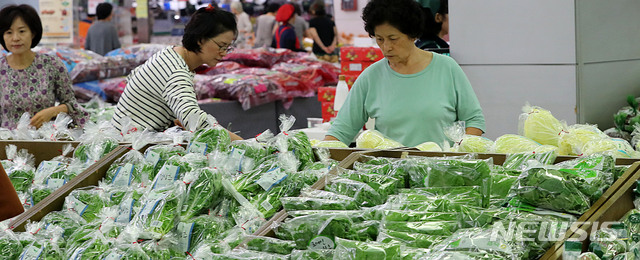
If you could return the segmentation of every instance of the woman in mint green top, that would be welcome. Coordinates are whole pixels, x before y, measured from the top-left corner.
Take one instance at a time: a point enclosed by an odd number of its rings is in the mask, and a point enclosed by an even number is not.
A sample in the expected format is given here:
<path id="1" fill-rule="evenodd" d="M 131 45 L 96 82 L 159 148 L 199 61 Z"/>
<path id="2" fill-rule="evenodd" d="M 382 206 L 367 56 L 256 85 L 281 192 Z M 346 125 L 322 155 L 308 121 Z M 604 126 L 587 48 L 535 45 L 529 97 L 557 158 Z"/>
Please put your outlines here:
<path id="1" fill-rule="evenodd" d="M 375 38 L 385 57 L 369 67 L 358 77 L 349 93 L 345 102 L 326 136 L 325 140 L 339 140 L 346 144 L 350 143 L 369 118 L 376 118 L 375 129 L 386 136 L 407 146 L 415 146 L 424 142 L 431 141 L 440 144 L 448 140 L 444 134 L 443 127 L 451 125 L 454 121 L 465 121 L 467 134 L 481 135 L 485 128 L 485 120 L 478 100 L 469 82 L 461 68 L 452 58 L 417 48 L 414 43 L 422 31 L 421 24 L 422 14 L 415 0 L 403 0 L 399 3 L 387 0 L 373 0 L 368 3 L 363 12 L 366 31 Z"/>

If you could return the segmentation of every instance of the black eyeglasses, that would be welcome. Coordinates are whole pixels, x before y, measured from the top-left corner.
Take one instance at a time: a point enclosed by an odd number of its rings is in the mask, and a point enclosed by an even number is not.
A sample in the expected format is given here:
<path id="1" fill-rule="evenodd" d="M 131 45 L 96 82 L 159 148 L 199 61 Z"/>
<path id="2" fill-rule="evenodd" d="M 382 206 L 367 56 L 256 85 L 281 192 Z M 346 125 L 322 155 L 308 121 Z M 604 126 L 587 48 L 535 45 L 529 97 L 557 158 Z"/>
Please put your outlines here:
<path id="1" fill-rule="evenodd" d="M 231 44 L 227 46 L 222 45 L 216 41 L 212 39 L 211 39 L 219 48 L 219 52 L 222 53 L 228 53 L 232 52 L 235 48 L 236 47 L 232 45 L 234 44 Z"/>

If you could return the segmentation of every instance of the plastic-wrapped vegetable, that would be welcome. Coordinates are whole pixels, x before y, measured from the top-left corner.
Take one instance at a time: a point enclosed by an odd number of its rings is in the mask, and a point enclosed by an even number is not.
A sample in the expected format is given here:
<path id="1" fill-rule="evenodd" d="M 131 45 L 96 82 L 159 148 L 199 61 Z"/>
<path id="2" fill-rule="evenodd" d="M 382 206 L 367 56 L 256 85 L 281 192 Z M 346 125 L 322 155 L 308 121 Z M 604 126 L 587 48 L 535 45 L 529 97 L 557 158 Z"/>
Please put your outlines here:
<path id="1" fill-rule="evenodd" d="M 143 251 L 148 255 L 150 259 L 183 259 L 185 254 L 182 252 L 176 251 L 172 249 L 171 244 L 164 240 L 157 241 L 153 240 L 149 240 L 141 244 Z"/>
<path id="2" fill-rule="evenodd" d="M 424 180 L 424 187 L 466 186 L 485 186 L 490 176 L 492 161 L 492 159 L 482 160 L 464 160 L 446 159 L 444 160 L 437 160 L 430 164 L 428 163 L 427 174 Z"/>
<path id="3" fill-rule="evenodd" d="M 46 240 L 41 240 L 39 241 L 35 241 L 29 245 L 24 247 L 19 259 L 41 259 L 54 260 L 63 259 L 63 253 L 56 243 Z"/>
<path id="4" fill-rule="evenodd" d="M 640 210 L 634 209 L 632 209 L 623 216 L 620 221 L 625 224 L 629 232 L 629 237 L 635 242 L 639 242 L 640 240 Z"/>
<path id="5" fill-rule="evenodd" d="M 233 61 L 249 67 L 260 67 L 269 68 L 277 63 L 289 60 L 295 57 L 296 55 L 293 51 L 286 49 L 260 48 L 254 49 L 240 49 L 226 55 L 223 61 Z"/>
<path id="6" fill-rule="evenodd" d="M 349 179 L 366 183 L 375 190 L 379 192 L 383 197 L 393 194 L 397 193 L 397 188 L 399 185 L 400 180 L 393 177 L 382 175 L 361 173 L 356 171 L 349 170 L 339 171 L 339 176 Z"/>
<path id="7" fill-rule="evenodd" d="M 301 131 L 289 131 L 295 122 L 295 117 L 282 114 L 279 118 L 281 123 L 279 127 L 281 131 L 274 139 L 275 145 L 281 153 L 288 151 L 292 151 L 300 162 L 298 170 L 302 170 L 315 161 L 315 156 L 307 135 Z"/>
<path id="8" fill-rule="evenodd" d="M 370 186 L 365 183 L 343 178 L 337 177 L 332 179 L 329 184 L 325 188 L 325 190 L 333 192 L 339 194 L 348 196 L 353 197 L 360 206 L 370 207 L 372 206 L 379 205 L 384 203 L 385 199 L 382 195 Z"/>
<path id="9" fill-rule="evenodd" d="M 536 150 L 541 145 L 535 141 L 529 138 L 519 135 L 510 134 L 506 134 L 497 138 L 494 143 L 495 145 L 493 150 L 497 153 L 502 153 L 509 154 L 514 153 L 531 152 Z"/>
<path id="10" fill-rule="evenodd" d="M 284 197 L 279 199 L 280 200 L 284 209 L 288 211 L 303 210 L 355 210 L 360 208 L 353 199 L 349 200 L 335 200 L 315 198 L 295 197 Z"/>
<path id="11" fill-rule="evenodd" d="M 575 180 L 575 185 L 583 194 L 589 198 L 592 203 L 599 199 L 602 195 L 613 183 L 613 177 L 612 173 L 589 169 L 574 168 L 572 169 L 559 169 L 559 171 L 571 174 L 577 177 Z"/>
<path id="12" fill-rule="evenodd" d="M 466 134 L 465 121 L 456 121 L 450 126 L 444 127 L 443 131 L 448 138 L 454 143 L 452 150 L 459 152 L 482 153 L 486 153 L 490 151 L 494 145 L 494 142 L 484 137 Z"/>
<path id="13" fill-rule="evenodd" d="M 223 234 L 232 227 L 232 223 L 226 218 L 214 216 L 203 215 L 192 219 L 188 222 L 180 222 L 178 225 L 178 229 L 180 237 L 178 245 L 182 247 L 179 251 L 195 252 L 198 246 L 205 242 L 212 241 L 219 238 L 223 238 Z"/>
<path id="14" fill-rule="evenodd" d="M 106 251 L 110 248 L 108 240 L 98 232 L 93 233 L 93 239 L 85 242 L 81 245 L 75 248 L 67 248 L 66 255 L 67 259 L 95 259 L 102 255 Z"/>
<path id="15" fill-rule="evenodd" d="M 588 210 L 591 204 L 588 197 L 583 194 L 576 185 L 576 177 L 574 175 L 551 169 L 539 168 L 531 168 L 524 172 L 518 179 L 512 188 L 512 192 L 524 202 L 543 208 L 576 214 L 582 214 Z"/>
<path id="16" fill-rule="evenodd" d="M 155 176 L 153 180 L 150 185 L 152 189 L 163 189 L 166 187 L 172 186 L 174 182 L 184 177 L 185 173 L 190 171 L 189 163 L 185 159 L 185 157 L 179 156 L 174 156 L 168 159 L 167 159 L 162 167 Z"/>
<path id="17" fill-rule="evenodd" d="M 65 199 L 65 209 L 73 211 L 79 215 L 88 222 L 91 222 L 96 219 L 101 210 L 108 205 L 108 200 L 105 195 L 104 191 L 96 187 L 88 187 L 86 188 L 76 189 L 69 194 Z"/>
<path id="18" fill-rule="evenodd" d="M 428 220 L 426 221 L 406 222 L 386 221 L 382 224 L 384 229 L 388 230 L 411 233 L 415 233 L 431 235 L 440 236 L 449 236 L 453 234 L 458 228 L 458 221 L 430 221 Z"/>
<path id="19" fill-rule="evenodd" d="M 78 145 L 75 150 L 74 154 L 74 158 L 77 158 L 84 162 L 90 161 L 88 159 L 98 160 L 116 148 L 119 144 L 116 140 L 107 137 L 101 136 L 103 137 L 97 137 L 92 140 L 89 140 Z"/>
<path id="20" fill-rule="evenodd" d="M 527 137 L 541 144 L 558 146 L 559 140 L 559 135 L 563 130 L 563 124 L 553 116 L 550 111 L 534 106 L 526 105 L 522 108 L 523 114 L 520 115 L 519 122 L 519 129 L 518 133 L 523 136 Z"/>
<path id="21" fill-rule="evenodd" d="M 492 229 L 473 228 L 471 229 L 461 229 L 435 248 L 434 250 L 459 251 L 495 254 L 510 259 L 528 258 L 526 248 L 522 243 L 517 241 L 512 241 L 507 238 L 500 236 L 492 236 Z"/>
<path id="22" fill-rule="evenodd" d="M 212 206 L 214 200 L 220 196 L 223 190 L 221 182 L 222 180 L 222 174 L 217 170 L 210 168 L 206 168 L 202 169 L 197 169 L 188 173 L 183 180 L 187 185 L 186 195 L 181 212 L 181 218 L 185 220 L 196 216 L 203 213 Z"/>
<path id="23" fill-rule="evenodd" d="M 141 244 L 127 244 L 119 245 L 115 248 L 112 248 L 103 253 L 98 259 L 122 259 L 143 260 L 147 260 L 151 259 L 145 252 L 140 245 Z"/>
<path id="24" fill-rule="evenodd" d="M 550 165 L 554 163 L 557 156 L 557 154 L 555 151 L 553 151 L 542 153 L 532 153 L 528 152 L 520 153 L 508 154 L 502 166 L 507 169 L 518 170 L 524 170 L 527 166 L 527 162 L 530 160 L 535 160 L 535 161 L 543 164 Z"/>
<path id="25" fill-rule="evenodd" d="M 431 235 L 419 233 L 415 233 L 405 232 L 390 230 L 386 230 L 382 229 L 376 241 L 384 243 L 391 243 L 396 241 L 407 245 L 407 246 L 419 248 L 428 248 L 445 240 L 448 236 Z"/>
<path id="26" fill-rule="evenodd" d="M 329 249 L 323 250 L 298 250 L 296 249 L 291 252 L 290 256 L 291 260 L 318 260 L 333 259 L 333 256 L 334 250 Z"/>
<path id="27" fill-rule="evenodd" d="M 3 227 L 0 233 L 0 258 L 5 259 L 18 259 L 18 258 L 23 250 L 23 246 L 13 232 L 9 229 Z"/>
<path id="28" fill-rule="evenodd" d="M 253 107 L 283 99 L 287 97 L 284 89 L 279 85 L 268 79 L 256 75 L 238 74 L 219 74 L 214 76 L 203 76 L 208 78 L 210 90 L 215 93 L 215 97 L 230 100 L 238 100 L 241 104 L 243 110 L 247 110 Z"/>
<path id="29" fill-rule="evenodd" d="M 336 148 L 348 148 L 348 146 L 340 141 L 335 141 L 320 141 L 314 145 L 312 146 L 317 147 Z"/>
<path id="30" fill-rule="evenodd" d="M 249 68 L 239 69 L 229 73 L 240 74 L 247 74 L 261 76 L 266 78 L 278 84 L 285 89 L 287 96 L 294 97 L 309 97 L 315 95 L 315 90 L 314 85 L 317 89 L 317 84 L 307 84 L 306 80 L 303 79 L 294 75 L 281 71 L 263 68 L 251 67 L 253 68 Z M 317 79 L 317 72 L 316 75 L 312 75 L 306 78 Z M 311 70 L 312 74 L 318 71 L 316 70 Z"/>
<path id="31" fill-rule="evenodd" d="M 163 189 L 153 190 L 143 196 L 141 205 L 143 205 L 141 210 L 132 220 L 130 224 L 127 228 L 132 228 L 124 231 L 130 233 L 135 232 L 143 238 L 159 238 L 168 233 L 175 227 L 178 221 L 181 207 L 182 207 L 182 199 L 185 193 L 185 187 L 180 181 L 175 183 Z"/>
<path id="32" fill-rule="evenodd" d="M 626 140 L 614 138 L 603 138 L 601 139 L 595 140 L 588 142 L 583 146 L 582 151 L 583 155 L 588 155 L 600 153 L 606 153 L 610 154 L 616 158 L 640 158 L 640 153 L 634 150 L 632 146 Z"/>
<path id="33" fill-rule="evenodd" d="M 3 161 L 3 167 L 6 171 L 9 178 L 14 187 L 17 192 L 24 192 L 28 191 L 34 181 L 35 175 L 34 170 L 34 156 L 28 153 L 27 149 L 22 149 L 18 151 L 16 145 L 7 145 L 5 149 L 6 153 L 7 161 Z"/>
<path id="34" fill-rule="evenodd" d="M 246 238 L 251 239 L 246 243 L 247 249 L 257 251 L 286 255 L 290 254 L 295 248 L 296 245 L 294 241 L 281 240 L 276 238 L 267 237 L 259 236 L 249 236 Z"/>
<path id="35" fill-rule="evenodd" d="M 593 252 L 599 257 L 609 259 L 619 254 L 627 251 L 627 243 L 619 238 L 613 230 L 606 228 L 595 231 L 590 237 L 591 242 L 589 245 L 589 251 Z"/>
<path id="36" fill-rule="evenodd" d="M 376 130 L 366 130 L 359 135 L 356 139 L 356 147 L 359 148 L 382 149 L 387 149 L 399 147 L 403 146 L 402 144 L 389 138 L 384 136 L 383 134 Z"/>
<path id="37" fill-rule="evenodd" d="M 276 235 L 279 239 L 292 240 L 296 242 L 296 249 L 335 249 L 334 237 L 350 238 L 358 236 L 352 228 L 355 225 L 350 216 L 343 213 L 336 213 L 332 214 L 322 213 L 317 213 L 285 220 L 275 231 Z"/>
<path id="38" fill-rule="evenodd" d="M 433 142 L 425 142 L 416 146 L 417 149 L 421 151 L 427 151 L 440 152 L 444 151 L 442 149 L 437 143 Z"/>
<path id="39" fill-rule="evenodd" d="M 136 183 L 139 184 L 143 182 L 141 173 L 145 158 L 143 156 L 139 151 L 135 150 L 131 150 L 121 157 L 114 162 L 107 171 L 105 175 L 105 179 L 106 183 L 111 184 L 117 186 L 129 186 Z"/>
<path id="40" fill-rule="evenodd" d="M 492 184 L 491 187 L 491 195 L 492 205 L 500 205 L 504 203 L 508 196 L 512 186 L 516 182 L 517 178 L 516 176 L 511 176 L 503 174 L 492 174 L 491 177 Z"/>
<path id="41" fill-rule="evenodd" d="M 205 250 L 208 248 L 204 248 L 204 250 L 198 250 L 192 257 L 196 259 L 211 260 L 284 260 L 288 259 L 289 256 L 249 250 L 243 249 L 235 249 L 231 251 L 220 254 L 212 253 L 211 251 Z"/>
<path id="42" fill-rule="evenodd" d="M 583 148 L 587 143 L 598 140 L 603 138 L 607 138 L 607 136 L 595 126 L 591 125 L 576 124 L 571 126 L 565 131 L 561 133 L 558 145 L 559 149 L 558 152 L 560 155 L 583 155 Z"/>
<path id="43" fill-rule="evenodd" d="M 211 117 L 208 119 L 212 127 L 208 128 L 204 128 L 196 131 L 193 136 L 186 151 L 197 153 L 200 153 L 205 155 L 209 153 L 214 150 L 224 151 L 228 150 L 231 140 L 228 131 L 219 125 L 218 125 L 216 120 Z"/>
<path id="44" fill-rule="evenodd" d="M 142 174 L 145 179 L 152 181 L 168 159 L 176 155 L 183 156 L 186 152 L 182 146 L 178 145 L 156 145 L 148 148 L 145 152 L 145 164 L 143 165 Z"/>
<path id="45" fill-rule="evenodd" d="M 365 242 L 355 241 L 338 238 L 336 238 L 336 249 L 334 253 L 334 258 L 341 259 L 356 260 L 373 259 L 377 260 L 392 259 L 396 259 L 400 254 L 401 249 L 399 243 L 389 243 L 389 244 L 374 242 Z"/>

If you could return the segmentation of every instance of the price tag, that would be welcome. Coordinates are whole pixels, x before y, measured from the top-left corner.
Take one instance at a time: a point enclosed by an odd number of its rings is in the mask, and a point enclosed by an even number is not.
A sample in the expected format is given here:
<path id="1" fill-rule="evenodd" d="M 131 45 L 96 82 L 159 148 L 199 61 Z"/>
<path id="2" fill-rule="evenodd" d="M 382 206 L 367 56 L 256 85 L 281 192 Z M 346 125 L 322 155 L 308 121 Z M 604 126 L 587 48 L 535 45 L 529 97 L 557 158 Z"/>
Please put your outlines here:
<path id="1" fill-rule="evenodd" d="M 115 252 L 113 252 L 111 253 L 103 259 L 106 260 L 120 260 L 123 256 Z"/>
<path id="2" fill-rule="evenodd" d="M 178 240 L 178 245 L 182 250 L 182 252 L 188 252 L 191 244 L 191 235 L 193 230 L 194 224 L 195 223 L 184 223 L 182 222 L 178 224 L 177 231 L 179 237 Z"/>
<path id="3" fill-rule="evenodd" d="M 41 177 L 42 176 L 47 176 L 53 173 L 57 168 L 60 164 L 60 162 L 54 161 L 42 161 L 39 166 L 37 170 Z"/>
<path id="4" fill-rule="evenodd" d="M 142 216 L 146 216 L 152 214 L 160 201 L 166 197 L 166 194 L 162 193 L 152 193 L 146 200 L 146 202 L 141 211 L 140 210 L 140 215 Z"/>
<path id="5" fill-rule="evenodd" d="M 269 191 L 273 186 L 279 183 L 287 177 L 287 174 L 283 172 L 280 168 L 274 168 L 263 174 L 260 179 L 256 181 L 258 185 L 260 185 L 265 191 Z"/>
<path id="6" fill-rule="evenodd" d="M 131 220 L 131 216 L 133 211 L 133 207 L 135 200 L 131 198 L 129 198 L 125 200 L 119 205 L 119 209 L 118 216 L 113 220 L 117 223 L 119 223 L 128 224 Z"/>
<path id="7" fill-rule="evenodd" d="M 335 245 L 334 241 L 330 238 L 325 236 L 315 236 L 309 243 L 308 248 L 311 249 L 321 250 L 328 249 L 334 249 Z"/>
<path id="8" fill-rule="evenodd" d="M 349 64 L 349 71 L 362 71 L 362 64 L 360 63 L 353 63 Z"/>
<path id="9" fill-rule="evenodd" d="M 76 198 L 72 196 L 69 197 L 70 206 L 69 204 L 68 207 L 69 208 L 73 210 L 81 216 L 82 216 L 88 206 Z"/>
<path id="10" fill-rule="evenodd" d="M 261 205 L 266 211 L 271 211 L 269 210 L 273 209 L 273 207 L 271 203 L 270 203 L 266 200 L 262 202 Z"/>
<path id="11" fill-rule="evenodd" d="M 63 186 L 66 182 L 66 180 L 64 179 L 51 178 L 47 180 L 46 185 L 47 188 L 55 190 Z"/>
<path id="12" fill-rule="evenodd" d="M 199 153 L 205 155 L 206 155 L 208 149 L 208 145 L 207 143 L 199 142 L 192 142 L 189 144 L 188 151 L 190 153 Z"/>
<path id="13" fill-rule="evenodd" d="M 152 187 L 152 189 L 161 188 L 168 186 L 174 182 L 178 177 L 180 168 L 179 166 L 171 165 L 164 165 L 160 170 L 156 178 Z"/>
<path id="14" fill-rule="evenodd" d="M 20 258 L 20 260 L 36 260 L 39 258 L 43 251 L 44 247 L 39 248 L 32 245 L 25 250 L 24 251 Z"/>
<path id="15" fill-rule="evenodd" d="M 160 160 L 160 154 L 150 150 L 146 153 L 145 161 L 150 164 L 156 167 L 156 166 Z"/>
<path id="16" fill-rule="evenodd" d="M 118 167 L 118 168 L 112 182 L 113 185 L 122 187 L 123 186 L 129 186 L 131 183 L 133 177 L 134 165 L 128 163 L 123 166 Z"/>

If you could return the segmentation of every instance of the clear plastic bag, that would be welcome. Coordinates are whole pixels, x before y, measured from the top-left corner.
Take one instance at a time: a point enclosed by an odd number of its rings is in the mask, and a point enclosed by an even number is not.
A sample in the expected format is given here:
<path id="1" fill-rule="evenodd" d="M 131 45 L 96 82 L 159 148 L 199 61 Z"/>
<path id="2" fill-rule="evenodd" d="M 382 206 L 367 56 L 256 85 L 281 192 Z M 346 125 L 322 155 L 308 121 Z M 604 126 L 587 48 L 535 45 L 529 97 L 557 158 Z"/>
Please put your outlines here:
<path id="1" fill-rule="evenodd" d="M 223 61 L 234 61 L 239 63 L 245 66 L 252 67 L 260 67 L 269 68 L 277 63 L 289 60 L 296 57 L 296 55 L 293 51 L 286 49 L 260 48 L 255 49 L 240 49 L 228 54 L 224 57 Z"/>
<path id="2" fill-rule="evenodd" d="M 182 205 L 185 192 L 185 187 L 183 183 L 179 182 L 175 182 L 170 186 L 168 186 L 163 189 L 151 190 L 142 197 L 141 202 L 142 208 L 132 220 L 130 225 L 125 228 L 125 232 L 135 241 L 137 238 L 158 239 L 170 232 L 177 225 Z"/>
<path id="3" fill-rule="evenodd" d="M 470 135 L 466 134 L 465 121 L 458 121 L 447 127 L 443 129 L 444 133 L 454 144 L 452 151 L 460 152 L 479 153 L 489 153 L 494 145 L 493 141 L 486 138 L 480 136 Z"/>
<path id="4" fill-rule="evenodd" d="M 558 146 L 559 142 L 559 137 L 564 128 L 562 123 L 553 116 L 551 112 L 540 107 L 531 106 L 527 103 L 522 110 L 524 114 L 520 114 L 518 134 L 524 136 L 544 145 L 551 145 Z"/>
<path id="5" fill-rule="evenodd" d="M 7 227 L 1 224 L 0 229 L 3 231 L 0 231 L 0 258 L 5 259 L 19 259 L 20 256 L 23 250 L 23 246 L 18 239 L 14 233 Z"/>
<path id="6" fill-rule="evenodd" d="M 34 156 L 25 149 L 18 151 L 16 145 L 8 145 L 5 147 L 7 160 L 3 160 L 2 164 L 14 188 L 18 192 L 24 192 L 28 191 L 34 181 L 35 173 L 34 164 L 35 160 Z"/>
<path id="7" fill-rule="evenodd" d="M 294 241 L 282 240 L 275 238 L 260 236 L 246 236 L 249 240 L 246 244 L 246 248 L 250 250 L 284 255 L 288 255 L 294 250 L 296 245 Z"/>
<path id="8" fill-rule="evenodd" d="M 399 143 L 384 136 L 383 134 L 376 130 L 366 130 L 359 135 L 356 139 L 356 148 L 383 149 L 387 149 L 391 148 L 402 147 L 403 145 Z"/>
<path id="9" fill-rule="evenodd" d="M 365 207 L 369 207 L 382 204 L 385 202 L 385 198 L 377 191 L 370 186 L 365 183 L 344 178 L 334 177 L 329 182 L 327 186 L 325 186 L 325 190 L 354 198 L 359 205 Z"/>
<path id="10" fill-rule="evenodd" d="M 65 199 L 64 205 L 64 209 L 72 211 L 79 215 L 89 223 L 97 219 L 98 215 L 104 207 L 108 206 L 108 198 L 106 198 L 106 195 L 102 189 L 92 186 L 84 188 L 78 189 L 71 192 Z"/>
<path id="11" fill-rule="evenodd" d="M 214 201 L 220 197 L 223 191 L 222 180 L 222 174 L 219 170 L 210 168 L 201 168 L 199 169 L 195 169 L 187 173 L 183 181 L 186 185 L 186 192 L 183 205 L 181 211 L 181 219 L 185 220 L 190 219 L 206 212 L 209 208 L 213 206 Z"/>
<path id="12" fill-rule="evenodd" d="M 493 150 L 497 153 L 502 153 L 509 154 L 513 153 L 532 152 L 539 148 L 541 145 L 535 141 L 526 137 L 518 135 L 509 134 L 505 134 L 497 138 L 494 143 L 495 145 Z"/>
<path id="13" fill-rule="evenodd" d="M 563 131 L 559 136 L 559 149 L 558 151 L 559 155 L 583 155 L 583 148 L 587 143 L 598 140 L 604 138 L 608 138 L 605 134 L 597 128 L 597 126 L 592 125 L 574 124 L 576 125 L 569 126 L 566 131 Z"/>
<path id="14" fill-rule="evenodd" d="M 214 93 L 215 97 L 228 100 L 238 100 L 241 104 L 242 108 L 245 110 L 286 98 L 286 91 L 279 85 L 268 79 L 259 76 L 242 74 L 221 74 L 213 76 L 209 76 L 207 87 Z"/>
<path id="15" fill-rule="evenodd" d="M 284 71 L 273 70 L 264 68 L 245 68 L 243 69 L 239 69 L 230 73 L 237 74 L 244 74 L 261 76 L 266 78 L 279 85 L 286 91 L 287 97 L 310 97 L 315 94 L 315 90 L 313 87 L 306 83 L 306 81 L 294 75 L 289 74 Z"/>

